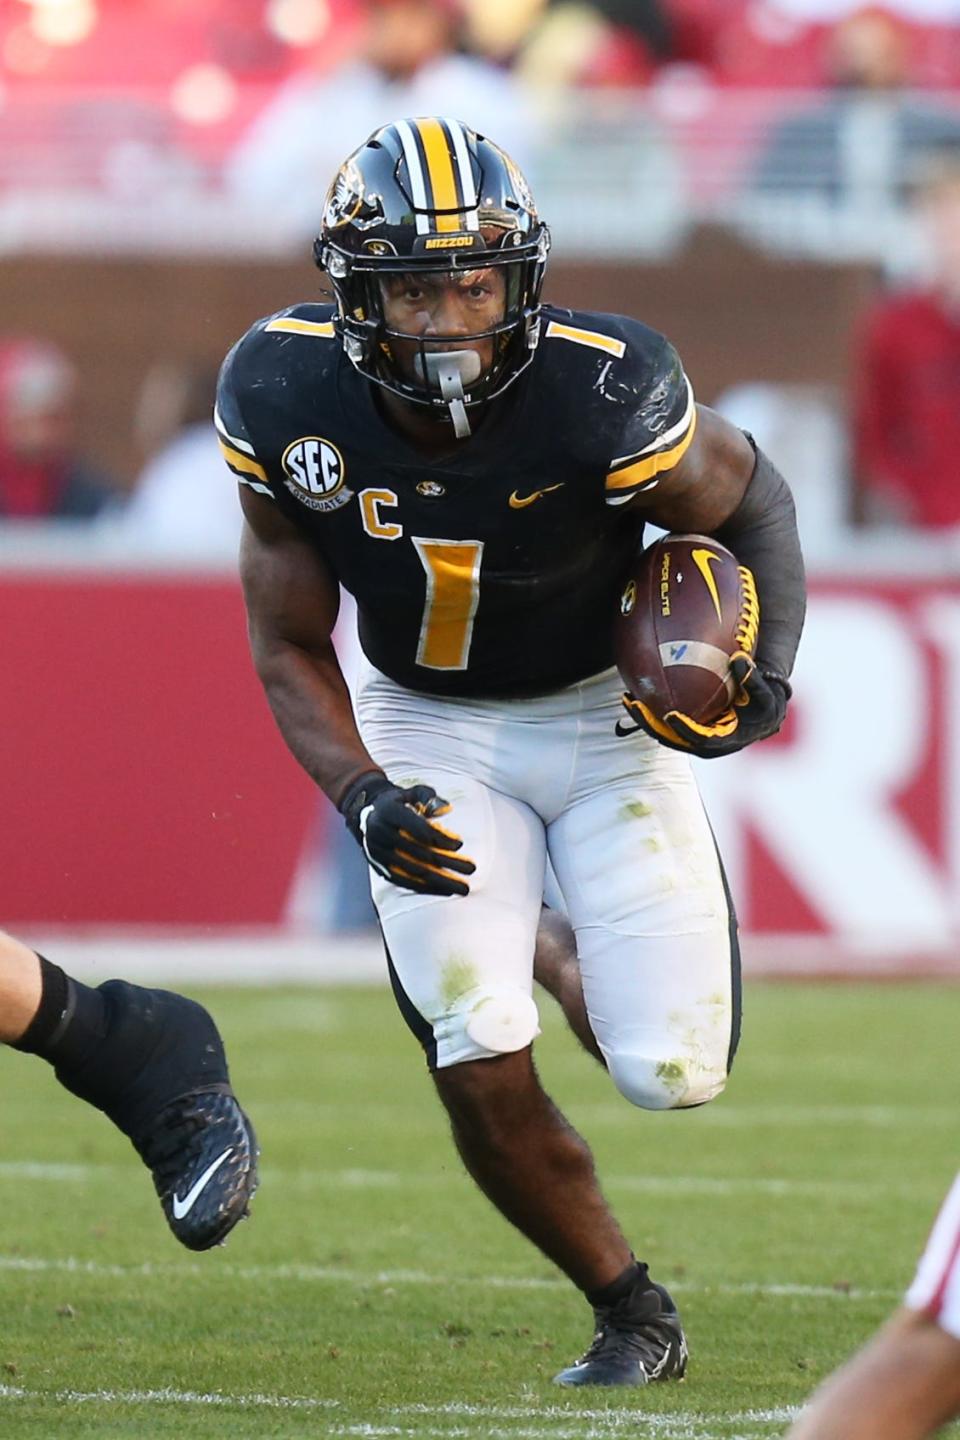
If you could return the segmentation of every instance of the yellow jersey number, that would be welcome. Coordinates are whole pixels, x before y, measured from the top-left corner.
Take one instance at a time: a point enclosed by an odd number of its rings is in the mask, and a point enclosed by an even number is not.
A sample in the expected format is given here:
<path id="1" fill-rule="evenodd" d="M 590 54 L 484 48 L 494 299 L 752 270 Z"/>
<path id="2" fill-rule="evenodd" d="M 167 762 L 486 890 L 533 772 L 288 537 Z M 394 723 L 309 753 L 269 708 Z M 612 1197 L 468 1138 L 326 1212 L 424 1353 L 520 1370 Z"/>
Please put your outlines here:
<path id="1" fill-rule="evenodd" d="M 463 670 L 467 668 L 474 621 L 479 601 L 479 589 L 483 542 L 410 537 L 425 571 L 426 582 L 425 601 L 416 657 L 417 664 L 432 669 Z"/>
<path id="2" fill-rule="evenodd" d="M 463 670 L 467 668 L 474 621 L 478 605 L 483 542 L 440 539 L 411 536 L 411 540 L 425 572 L 425 600 L 415 661 L 424 668 Z M 397 494 L 389 489 L 367 488 L 360 492 L 359 498 L 363 529 L 375 540 L 397 541 L 404 537 L 404 526 L 384 513 L 399 506 Z"/>

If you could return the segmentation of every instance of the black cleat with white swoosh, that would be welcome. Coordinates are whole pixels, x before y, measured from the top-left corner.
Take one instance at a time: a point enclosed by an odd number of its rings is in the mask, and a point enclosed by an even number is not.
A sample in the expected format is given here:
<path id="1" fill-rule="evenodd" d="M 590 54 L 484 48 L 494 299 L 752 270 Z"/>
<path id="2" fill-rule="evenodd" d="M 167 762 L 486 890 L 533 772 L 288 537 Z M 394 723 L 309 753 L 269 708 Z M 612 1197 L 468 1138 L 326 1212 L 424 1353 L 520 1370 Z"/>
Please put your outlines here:
<path id="1" fill-rule="evenodd" d="M 97 988 L 104 999 L 105 1025 L 97 1042 L 81 1065 L 57 1069 L 58 1078 L 70 1091 L 100 1108 L 129 1138 L 151 1173 L 167 1220 L 176 1238 L 190 1249 L 203 1250 L 223 1242 L 238 1221 L 245 1216 L 257 1184 L 257 1146 L 254 1131 L 232 1091 L 222 1039 L 209 1012 L 197 1002 L 174 992 L 138 986 L 122 980 L 109 980 Z"/>
<path id="2" fill-rule="evenodd" d="M 236 1223 L 249 1213 L 249 1203 L 257 1184 L 256 1161 L 258 1151 L 252 1126 L 227 1086 L 219 1089 L 190 1093 L 172 1102 L 157 1116 L 146 1133 L 134 1144 L 151 1171 L 165 1216 L 176 1238 L 192 1250 L 204 1250 L 223 1242 Z"/>

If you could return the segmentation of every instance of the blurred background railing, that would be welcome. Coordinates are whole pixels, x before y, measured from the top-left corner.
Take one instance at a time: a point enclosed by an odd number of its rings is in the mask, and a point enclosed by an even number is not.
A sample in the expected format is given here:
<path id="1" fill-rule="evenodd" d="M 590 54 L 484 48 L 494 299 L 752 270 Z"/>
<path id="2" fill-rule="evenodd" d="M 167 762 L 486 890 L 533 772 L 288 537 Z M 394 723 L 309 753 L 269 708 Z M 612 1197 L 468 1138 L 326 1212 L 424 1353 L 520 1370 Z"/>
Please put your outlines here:
<path id="1" fill-rule="evenodd" d="M 960 89 L 847 99 L 825 110 L 818 92 L 791 90 L 729 91 L 687 79 L 644 91 L 588 89 L 529 97 L 515 150 L 522 154 L 542 212 L 550 217 L 557 253 L 565 257 L 632 260 L 670 256 L 701 226 L 722 227 L 751 245 L 785 257 L 876 263 L 889 275 L 904 274 L 924 259 L 921 230 L 907 203 L 933 157 L 960 147 Z M 32 86 L 28 96 L 7 93 L 0 105 L 0 254 L 46 253 L 149 254 L 267 258 L 299 255 L 314 228 L 331 168 L 365 128 L 334 126 L 321 144 L 278 150 L 269 111 L 277 91 L 260 82 L 228 91 L 239 114 L 233 126 L 188 123 L 177 113 L 175 94 L 155 85 L 103 94 L 84 87 Z M 199 78 L 197 95 L 220 84 L 213 71 Z M 322 120 L 322 92 L 315 122 Z"/>
<path id="2" fill-rule="evenodd" d="M 5 599 L 0 661 L 7 688 L 0 838 L 0 923 L 366 929 L 361 877 L 329 841 L 327 814 L 283 753 L 247 665 L 235 573 L 239 510 L 208 425 L 216 369 L 226 349 L 257 316 L 320 293 L 309 253 L 327 183 L 338 162 L 378 124 L 402 114 L 453 113 L 500 141 L 524 166 L 555 239 L 546 296 L 574 307 L 630 313 L 670 335 L 699 395 L 755 434 L 792 481 L 815 585 L 790 731 L 703 778 L 755 954 L 803 965 L 956 964 L 960 908 L 960 684 L 954 637 L 960 582 L 960 0 L 897 0 L 880 8 L 839 0 L 7 0 L 0 8 L 0 585 Z"/>

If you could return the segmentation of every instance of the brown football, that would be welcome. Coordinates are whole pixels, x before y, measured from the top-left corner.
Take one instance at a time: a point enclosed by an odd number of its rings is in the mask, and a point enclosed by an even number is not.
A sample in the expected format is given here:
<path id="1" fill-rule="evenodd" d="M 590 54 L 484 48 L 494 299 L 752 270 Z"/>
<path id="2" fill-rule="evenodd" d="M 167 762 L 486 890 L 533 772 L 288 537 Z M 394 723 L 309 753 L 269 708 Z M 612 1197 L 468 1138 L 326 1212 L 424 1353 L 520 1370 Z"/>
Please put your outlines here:
<path id="1" fill-rule="evenodd" d="M 717 719 L 731 704 L 734 686 L 729 667 L 730 657 L 737 651 L 753 652 L 760 618 L 752 579 L 729 550 L 708 536 L 667 534 L 639 553 L 622 589 L 614 634 L 616 663 L 627 691 L 646 704 L 660 720 L 673 709 L 705 724 Z"/>

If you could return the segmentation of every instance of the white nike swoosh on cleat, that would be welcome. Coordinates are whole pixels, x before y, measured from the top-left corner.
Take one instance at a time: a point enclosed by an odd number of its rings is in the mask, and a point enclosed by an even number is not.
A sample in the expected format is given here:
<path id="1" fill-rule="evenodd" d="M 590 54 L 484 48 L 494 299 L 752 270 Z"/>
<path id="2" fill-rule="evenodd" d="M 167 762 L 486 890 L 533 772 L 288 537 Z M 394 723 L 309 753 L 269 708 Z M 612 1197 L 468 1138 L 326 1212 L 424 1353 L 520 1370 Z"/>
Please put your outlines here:
<path id="1" fill-rule="evenodd" d="M 191 1188 L 182 1200 L 175 1194 L 173 1195 L 172 1208 L 174 1219 L 181 1220 L 188 1214 L 209 1181 L 222 1164 L 233 1153 L 233 1146 L 226 1149 L 207 1169 Z"/>

